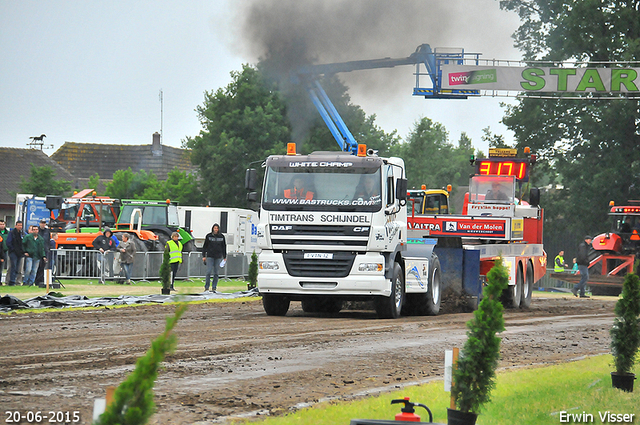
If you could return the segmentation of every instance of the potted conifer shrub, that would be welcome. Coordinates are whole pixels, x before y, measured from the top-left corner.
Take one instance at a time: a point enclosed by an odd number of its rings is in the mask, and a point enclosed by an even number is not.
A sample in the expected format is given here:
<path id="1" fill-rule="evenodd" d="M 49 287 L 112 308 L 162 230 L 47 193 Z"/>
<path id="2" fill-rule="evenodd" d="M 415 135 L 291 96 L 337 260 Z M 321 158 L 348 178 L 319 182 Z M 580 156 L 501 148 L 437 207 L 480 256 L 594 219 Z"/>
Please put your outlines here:
<path id="1" fill-rule="evenodd" d="M 248 289 L 250 290 L 256 288 L 257 284 L 258 270 L 258 256 L 254 250 L 251 256 L 251 261 L 249 265 L 248 274 Z"/>
<path id="2" fill-rule="evenodd" d="M 169 262 L 170 260 L 170 256 L 169 251 L 167 247 L 165 247 L 163 257 L 163 261 L 160 268 L 159 273 L 161 281 L 162 287 L 161 291 L 162 295 L 170 295 L 171 283 L 171 267 Z"/>
<path id="3" fill-rule="evenodd" d="M 498 364 L 501 340 L 496 334 L 504 330 L 503 306 L 500 301 L 500 296 L 508 284 L 508 273 L 500 257 L 487 275 L 488 283 L 483 292 L 483 297 L 473 317 L 467 324 L 467 339 L 461 351 L 457 366 L 453 373 L 452 395 L 457 409 L 448 409 L 448 425 L 455 425 L 475 424 L 477 417 L 483 404 L 490 401 L 490 394 L 495 384 L 495 371 Z"/>
<path id="4" fill-rule="evenodd" d="M 114 395 L 114 400 L 93 425 L 109 425 L 132 424 L 142 425 L 147 424 L 155 410 L 153 388 L 160 366 L 166 355 L 174 351 L 177 341 L 176 335 L 172 332 L 177 322 L 187 309 L 186 304 L 182 304 L 177 307 L 173 316 L 167 317 L 165 331 L 154 340 L 146 354 L 138 359 L 134 371 L 117 388 Z"/>
<path id="5" fill-rule="evenodd" d="M 614 323 L 610 332 L 611 338 L 611 347 L 616 371 L 611 373 L 613 387 L 632 392 L 635 378 L 635 374 L 631 372 L 637 359 L 640 342 L 640 279 L 637 274 L 630 273 L 625 276 L 621 298 L 616 302 Z"/>

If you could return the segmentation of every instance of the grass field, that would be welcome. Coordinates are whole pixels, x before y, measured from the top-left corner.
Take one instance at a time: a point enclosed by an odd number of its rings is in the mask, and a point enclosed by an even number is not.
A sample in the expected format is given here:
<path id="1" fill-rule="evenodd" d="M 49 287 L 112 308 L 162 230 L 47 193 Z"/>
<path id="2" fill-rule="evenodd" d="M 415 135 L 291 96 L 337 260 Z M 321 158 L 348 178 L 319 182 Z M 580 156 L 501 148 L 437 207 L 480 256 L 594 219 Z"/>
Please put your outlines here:
<path id="1" fill-rule="evenodd" d="M 161 290 L 161 284 L 159 280 L 151 281 L 142 281 L 129 285 L 118 284 L 113 282 L 108 281 L 104 284 L 99 283 L 98 279 L 68 279 L 60 281 L 65 287 L 58 289 L 51 289 L 51 291 L 61 292 L 64 295 L 81 295 L 89 297 L 95 297 L 129 295 L 138 296 L 154 294 L 159 294 Z M 35 286 L 28 287 L 22 286 L 7 286 L 0 287 L 0 295 L 12 295 L 22 300 L 46 294 L 46 289 Z M 175 285 L 178 294 L 182 293 L 186 294 L 201 293 L 204 289 L 204 279 L 191 279 L 189 280 L 176 280 Z M 242 280 L 219 280 L 217 291 L 230 293 L 247 290 L 247 282 Z"/>
<path id="2" fill-rule="evenodd" d="M 555 366 L 516 370 L 503 370 L 498 372 L 496 387 L 492 394 L 492 400 L 479 415 L 477 425 L 520 424 L 599 423 L 610 423 L 599 418 L 607 413 L 635 415 L 630 423 L 640 423 L 640 389 L 636 383 L 635 393 L 628 393 L 612 388 L 610 376 L 612 360 L 610 355 L 593 357 Z M 448 423 L 446 410 L 450 403 L 450 394 L 444 391 L 442 379 L 430 383 L 351 402 L 327 402 L 280 417 L 267 418 L 258 423 L 265 425 L 324 425 L 349 424 L 351 419 L 368 419 L 393 420 L 395 414 L 400 413 L 400 404 L 390 405 L 391 400 L 410 397 L 411 401 L 427 405 L 432 410 L 434 423 Z M 423 408 L 417 407 L 416 412 L 424 422 L 428 421 L 428 414 Z M 585 414 L 592 415 L 593 420 L 567 420 L 571 414 L 590 419 Z M 636 375 L 640 373 L 640 367 L 635 368 Z"/>

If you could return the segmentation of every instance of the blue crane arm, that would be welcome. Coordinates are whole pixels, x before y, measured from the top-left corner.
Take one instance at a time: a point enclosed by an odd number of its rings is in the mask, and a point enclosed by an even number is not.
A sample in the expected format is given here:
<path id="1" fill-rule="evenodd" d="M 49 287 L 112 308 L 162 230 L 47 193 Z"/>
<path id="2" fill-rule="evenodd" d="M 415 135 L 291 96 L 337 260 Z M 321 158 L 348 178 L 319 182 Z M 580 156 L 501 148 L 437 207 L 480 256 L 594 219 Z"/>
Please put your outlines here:
<path id="1" fill-rule="evenodd" d="M 441 80 L 440 63 L 447 63 L 451 61 L 462 61 L 470 56 L 478 60 L 479 54 L 465 54 L 464 51 L 450 53 L 434 52 L 428 44 L 421 44 L 414 53 L 405 58 L 388 58 L 369 60 L 352 61 L 328 64 L 308 65 L 298 68 L 291 76 L 293 83 L 304 83 L 313 103 L 340 147 L 344 151 L 357 152 L 357 143 L 341 117 L 318 81 L 319 75 L 325 75 L 358 70 L 388 68 L 404 65 L 416 65 L 416 88 L 414 88 L 414 95 L 426 96 L 424 98 L 450 98 L 463 99 L 470 95 L 479 95 L 479 90 L 448 90 L 445 94 L 441 90 Z M 427 75 L 431 80 L 432 88 L 419 88 L 419 75 Z M 420 65 L 425 66 L 426 72 L 420 73 Z"/>
<path id="2" fill-rule="evenodd" d="M 306 82 L 306 88 L 313 103 L 343 152 L 347 151 L 353 154 L 357 153 L 357 142 L 333 104 L 320 84 L 319 81 L 314 79 Z"/>
<path id="3" fill-rule="evenodd" d="M 434 87 L 437 83 L 437 77 L 436 58 L 434 53 L 428 44 L 423 44 L 418 47 L 414 53 L 405 58 L 388 58 L 368 60 L 362 60 L 328 64 L 308 65 L 298 68 L 295 73 L 299 76 L 308 75 L 315 76 L 370 69 L 389 68 L 405 65 L 416 65 L 423 64 L 427 70 L 427 74 L 431 77 Z M 296 77 L 294 74 L 294 81 Z"/>

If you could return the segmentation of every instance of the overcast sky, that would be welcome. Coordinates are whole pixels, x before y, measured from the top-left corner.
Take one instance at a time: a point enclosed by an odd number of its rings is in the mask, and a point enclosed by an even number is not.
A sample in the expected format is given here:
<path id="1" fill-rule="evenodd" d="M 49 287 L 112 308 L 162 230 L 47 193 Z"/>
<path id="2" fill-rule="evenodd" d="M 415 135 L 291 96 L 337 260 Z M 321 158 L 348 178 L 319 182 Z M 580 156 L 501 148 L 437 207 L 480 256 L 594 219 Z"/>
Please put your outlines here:
<path id="1" fill-rule="evenodd" d="M 195 108 L 203 103 L 205 91 L 217 90 L 231 82 L 230 72 L 241 69 L 243 63 L 254 63 L 266 54 L 266 47 L 260 43 L 267 32 L 287 31 L 291 28 L 308 33 L 315 43 L 309 45 L 310 55 L 324 62 L 409 56 L 422 42 L 437 47 L 462 47 L 465 51 L 482 53 L 482 59 L 520 59 L 511 37 L 518 25 L 517 15 L 500 10 L 496 0 L 252 0 L 180 0 L 101 1 L 0 0 L 0 146 L 26 148 L 30 137 L 46 134 L 45 144 L 55 147 L 44 151 L 50 155 L 66 141 L 118 144 L 150 144 L 153 133 L 161 130 L 161 105 L 158 92 L 163 91 L 163 144 L 179 147 L 185 137 L 197 135 L 201 129 Z M 353 102 L 362 106 L 366 113 L 377 115 L 377 124 L 387 131 L 397 130 L 404 138 L 416 121 L 425 116 L 444 125 L 455 143 L 463 131 L 471 137 L 475 147 L 486 150 L 487 146 L 481 141 L 482 129 L 486 127 L 510 141 L 513 137 L 499 121 L 505 113 L 499 104 L 506 99 L 486 97 L 464 100 L 429 100 L 411 96 L 415 81 L 411 66 L 387 70 L 354 72 L 344 76 Z M 286 19 L 277 21 L 282 9 L 287 11 Z"/>

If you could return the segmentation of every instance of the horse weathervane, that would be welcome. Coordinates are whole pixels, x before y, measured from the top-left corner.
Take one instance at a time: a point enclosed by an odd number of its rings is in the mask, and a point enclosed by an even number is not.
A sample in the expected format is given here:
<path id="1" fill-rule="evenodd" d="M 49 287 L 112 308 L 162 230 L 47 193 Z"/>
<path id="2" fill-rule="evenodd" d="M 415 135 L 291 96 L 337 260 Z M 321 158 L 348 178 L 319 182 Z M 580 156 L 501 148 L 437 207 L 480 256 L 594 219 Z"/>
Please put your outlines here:
<path id="1" fill-rule="evenodd" d="M 49 145 L 45 146 L 43 140 L 46 136 L 45 134 L 41 134 L 40 136 L 34 136 L 28 137 L 32 140 L 27 144 L 33 148 L 34 149 L 39 146 L 42 151 L 43 149 L 44 148 L 53 148 L 53 145 Z"/>

